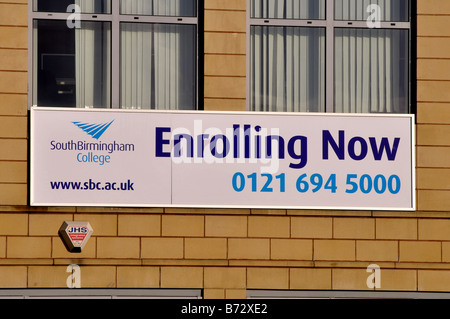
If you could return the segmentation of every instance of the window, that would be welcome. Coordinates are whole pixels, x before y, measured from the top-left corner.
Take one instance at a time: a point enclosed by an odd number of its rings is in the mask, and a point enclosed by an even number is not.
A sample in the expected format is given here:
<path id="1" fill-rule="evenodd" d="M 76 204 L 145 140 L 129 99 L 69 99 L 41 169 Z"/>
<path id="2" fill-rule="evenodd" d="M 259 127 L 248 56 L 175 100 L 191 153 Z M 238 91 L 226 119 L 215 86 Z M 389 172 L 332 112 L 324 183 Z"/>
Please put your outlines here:
<path id="1" fill-rule="evenodd" d="M 198 2 L 194 0 L 34 0 L 30 17 L 33 46 L 31 61 L 32 65 L 30 104 L 40 106 L 51 106 L 87 108 L 195 110 L 198 106 L 198 65 L 197 61 L 198 53 Z"/>
<path id="2" fill-rule="evenodd" d="M 410 85 L 411 81 L 410 66 L 411 56 L 410 7 L 409 0 L 248 0 L 248 32 L 249 36 L 248 51 L 248 109 L 254 111 L 315 112 L 360 113 L 409 113 L 411 109 Z"/>

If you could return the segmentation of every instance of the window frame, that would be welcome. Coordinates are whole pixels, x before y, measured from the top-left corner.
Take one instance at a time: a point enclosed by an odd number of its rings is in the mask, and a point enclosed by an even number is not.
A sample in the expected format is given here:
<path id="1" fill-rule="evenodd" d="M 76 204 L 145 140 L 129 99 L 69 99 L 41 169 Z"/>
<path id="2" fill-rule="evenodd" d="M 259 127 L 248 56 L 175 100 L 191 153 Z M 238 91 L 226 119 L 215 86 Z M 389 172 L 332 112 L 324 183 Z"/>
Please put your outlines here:
<path id="1" fill-rule="evenodd" d="M 251 53 L 251 26 L 284 26 L 325 28 L 325 113 L 335 113 L 335 88 L 334 84 L 335 70 L 334 56 L 335 44 L 335 29 L 342 28 L 359 29 L 357 28 L 369 29 L 366 21 L 356 20 L 335 20 L 335 0 L 325 0 L 325 20 L 303 19 L 279 19 L 251 18 L 251 6 L 252 0 L 247 0 L 247 15 L 246 19 L 247 23 L 246 29 L 247 39 L 247 101 L 247 111 L 251 111 L 251 77 L 250 79 L 252 58 Z M 408 89 L 408 114 L 415 113 L 415 108 L 412 106 L 416 103 L 413 85 L 415 82 L 415 70 L 413 60 L 416 56 L 413 43 L 415 32 L 414 14 L 416 11 L 415 0 L 409 0 L 409 22 L 402 22 L 380 21 L 380 29 L 395 29 L 408 30 L 409 36 L 409 62 L 408 74 L 409 78 Z"/>
<path id="2" fill-rule="evenodd" d="M 116 0 L 111 0 L 111 13 L 79 13 L 80 20 L 94 22 L 109 22 L 111 26 L 111 104 L 107 109 L 122 109 L 120 103 L 120 82 L 121 78 L 120 69 L 120 54 L 121 50 L 120 35 L 120 27 L 121 23 L 144 23 L 163 24 L 194 25 L 196 28 L 196 42 L 195 44 L 196 68 L 195 80 L 196 78 L 195 106 L 194 111 L 203 109 L 202 97 L 200 86 L 202 83 L 201 78 L 203 71 L 200 58 L 203 53 L 203 9 L 203 0 L 196 0 L 197 17 L 170 16 L 125 14 L 120 14 L 120 1 Z M 33 103 L 34 90 L 33 85 L 33 77 L 34 71 L 33 58 L 35 45 L 33 37 L 34 24 L 34 20 L 62 20 L 66 21 L 74 13 L 66 12 L 44 12 L 34 11 L 34 4 L 36 0 L 28 0 L 28 86 L 28 109 L 34 106 Z M 45 107 L 45 105 L 39 105 L 38 106 Z"/>

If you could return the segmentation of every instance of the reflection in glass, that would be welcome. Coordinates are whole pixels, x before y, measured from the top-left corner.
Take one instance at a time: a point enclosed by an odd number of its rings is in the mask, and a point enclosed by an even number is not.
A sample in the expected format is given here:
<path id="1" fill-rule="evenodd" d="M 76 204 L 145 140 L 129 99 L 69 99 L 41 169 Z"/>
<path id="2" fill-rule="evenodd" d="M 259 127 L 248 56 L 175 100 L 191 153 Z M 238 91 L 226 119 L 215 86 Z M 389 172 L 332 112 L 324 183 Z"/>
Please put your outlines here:
<path id="1" fill-rule="evenodd" d="M 258 111 L 316 112 L 325 112 L 325 30 L 320 28 L 285 27 L 251 26 L 251 70 L 250 74 L 251 88 L 250 104 L 251 110 Z"/>
<path id="2" fill-rule="evenodd" d="M 193 17 L 197 16 L 196 0 L 121 0 L 121 5 L 120 12 L 123 14 L 149 15 L 156 16 L 172 16 L 189 17 Z"/>
<path id="3" fill-rule="evenodd" d="M 99 13 L 97 14 L 106 13 L 111 13 L 111 0 L 36 0 L 34 3 L 34 11 L 47 12 L 75 12 L 70 9 L 68 11 L 69 6 L 75 4 L 79 6 L 81 10 L 81 13 Z"/>
<path id="4" fill-rule="evenodd" d="M 270 19 L 325 19 L 326 11 L 325 0 L 285 0 L 281 1 L 275 0 L 251 0 L 251 18 Z"/>
<path id="5" fill-rule="evenodd" d="M 405 22 L 409 21 L 409 0 L 335 0 L 335 20 L 349 20 L 366 21 L 374 12 L 367 9 L 372 5 L 377 5 L 380 9 L 379 13 L 380 17 L 380 21 L 388 21 Z"/>
<path id="6" fill-rule="evenodd" d="M 335 30 L 335 112 L 368 113 L 409 113 L 409 95 L 409 54 L 408 50 L 409 38 L 409 30 L 385 29 L 359 29 L 343 28 Z"/>
<path id="7" fill-rule="evenodd" d="M 67 28 L 66 21 L 50 20 L 34 20 L 34 27 L 34 52 L 34 59 L 33 104 L 41 106 L 73 107 L 90 108 L 101 108 L 110 107 L 110 65 L 111 61 L 110 38 L 110 23 L 96 22 L 81 22 L 81 29 Z"/>

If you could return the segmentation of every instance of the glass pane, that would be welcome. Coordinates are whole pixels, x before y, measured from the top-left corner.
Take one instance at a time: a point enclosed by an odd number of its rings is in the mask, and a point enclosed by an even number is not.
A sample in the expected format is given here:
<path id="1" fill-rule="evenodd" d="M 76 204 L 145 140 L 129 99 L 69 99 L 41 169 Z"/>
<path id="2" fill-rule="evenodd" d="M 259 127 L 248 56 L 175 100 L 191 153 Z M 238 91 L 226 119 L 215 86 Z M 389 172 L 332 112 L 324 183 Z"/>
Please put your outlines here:
<path id="1" fill-rule="evenodd" d="M 335 112 L 368 113 L 409 113 L 409 31 L 392 29 L 346 29 L 336 29 L 335 34 Z"/>
<path id="2" fill-rule="evenodd" d="M 34 65 L 35 69 L 34 76 L 34 105 L 43 106 L 101 108 L 110 107 L 110 65 L 111 61 L 110 38 L 110 24 L 101 22 L 81 22 L 80 28 L 68 28 L 66 21 L 50 20 L 34 20 Z"/>
<path id="3" fill-rule="evenodd" d="M 325 19 L 326 11 L 325 0 L 251 0 L 251 18 L 272 19 Z"/>
<path id="4" fill-rule="evenodd" d="M 111 0 L 35 0 L 34 5 L 34 11 L 49 12 L 75 12 L 73 6 L 74 4 L 78 6 L 81 13 L 111 13 Z"/>
<path id="5" fill-rule="evenodd" d="M 325 28 L 251 26 L 251 71 L 250 75 L 251 87 L 250 101 L 251 109 L 255 111 L 317 112 L 325 112 Z"/>
<path id="6" fill-rule="evenodd" d="M 371 18 L 371 20 L 377 20 L 372 18 L 378 18 L 378 21 L 388 21 L 405 22 L 409 21 L 409 0 L 335 0 L 335 20 L 350 20 L 365 21 Z"/>
<path id="7" fill-rule="evenodd" d="M 196 0 L 121 0 L 121 8 L 120 10 L 122 14 L 150 15 L 157 16 L 170 16 L 193 17 L 197 16 Z"/>
<path id="8" fill-rule="evenodd" d="M 129 109 L 155 109 L 192 110 L 196 109 L 196 26 L 190 25 L 131 23 L 121 23 L 121 107 Z"/>

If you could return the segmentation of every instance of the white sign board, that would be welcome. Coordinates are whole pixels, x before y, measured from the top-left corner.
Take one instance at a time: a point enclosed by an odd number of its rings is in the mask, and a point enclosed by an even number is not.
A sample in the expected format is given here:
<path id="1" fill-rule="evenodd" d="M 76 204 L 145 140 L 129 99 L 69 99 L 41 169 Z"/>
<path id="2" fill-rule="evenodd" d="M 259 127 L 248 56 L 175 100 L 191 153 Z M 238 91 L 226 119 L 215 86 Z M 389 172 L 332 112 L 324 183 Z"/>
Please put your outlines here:
<path id="1" fill-rule="evenodd" d="M 415 210 L 414 119 L 412 115 L 368 115 L 226 112 L 176 112 L 31 108 L 31 205 L 43 206 L 194 207 L 246 208 Z"/>

